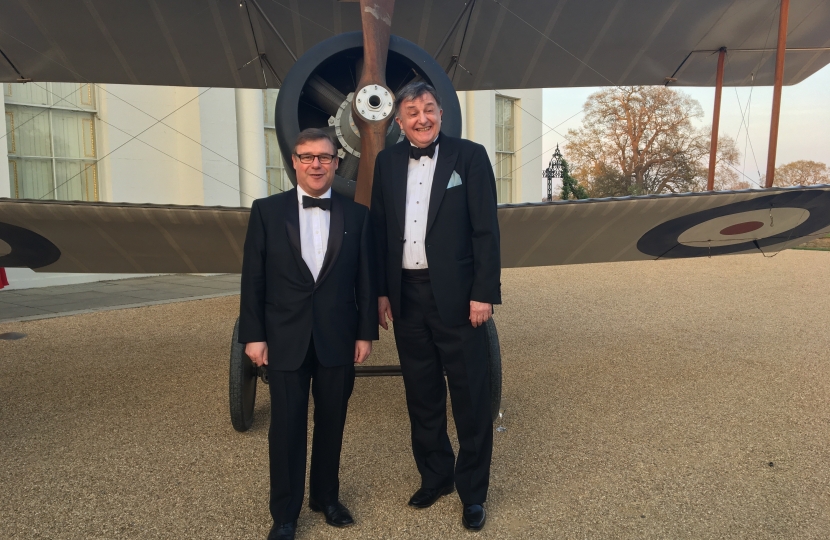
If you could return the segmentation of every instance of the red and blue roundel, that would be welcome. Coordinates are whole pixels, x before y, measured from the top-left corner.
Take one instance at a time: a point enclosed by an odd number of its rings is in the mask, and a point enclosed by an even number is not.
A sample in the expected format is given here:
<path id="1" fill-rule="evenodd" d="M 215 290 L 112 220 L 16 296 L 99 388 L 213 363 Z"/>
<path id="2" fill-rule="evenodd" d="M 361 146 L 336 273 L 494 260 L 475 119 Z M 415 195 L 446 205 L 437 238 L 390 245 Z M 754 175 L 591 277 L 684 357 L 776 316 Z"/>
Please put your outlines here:
<path id="1" fill-rule="evenodd" d="M 809 235 L 830 226 L 830 191 L 809 190 L 805 191 L 787 191 L 714 208 L 673 219 L 653 228 L 640 238 L 637 247 L 642 253 L 660 258 L 684 258 L 730 254 L 755 249 L 762 250 L 801 237 Z"/>

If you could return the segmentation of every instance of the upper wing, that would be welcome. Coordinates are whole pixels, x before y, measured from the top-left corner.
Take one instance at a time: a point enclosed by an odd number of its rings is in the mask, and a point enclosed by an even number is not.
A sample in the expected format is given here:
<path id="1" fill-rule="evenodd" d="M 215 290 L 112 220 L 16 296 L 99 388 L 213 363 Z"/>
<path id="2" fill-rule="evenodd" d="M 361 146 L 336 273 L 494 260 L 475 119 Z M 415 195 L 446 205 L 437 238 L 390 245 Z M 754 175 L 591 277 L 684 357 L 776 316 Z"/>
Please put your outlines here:
<path id="1" fill-rule="evenodd" d="M 586 200 L 501 206 L 498 211 L 501 233 L 502 264 L 504 268 L 654 259 L 696 257 L 758 252 L 768 255 L 830 232 L 830 186 Z M 57 272 L 137 273 L 240 273 L 242 252 L 249 211 L 244 208 L 199 207 L 105 203 L 74 203 L 1 199 L 0 204 L 0 267 L 29 267 L 38 271 Z"/>
<path id="2" fill-rule="evenodd" d="M 726 1 L 722 0 L 529 0 L 508 2 L 493 0 L 398 0 L 393 11 L 392 33 L 420 45 L 445 66 L 457 90 L 659 84 L 673 76 L 679 85 L 714 86 L 716 50 L 726 46 L 730 53 L 724 83 L 729 86 L 773 84 L 775 29 L 779 0 Z M 51 0 L 7 0 L 0 3 L 0 69 L 0 81 L 33 80 L 132 84 L 259 88 L 279 86 L 295 60 L 314 45 L 338 33 L 361 30 L 359 3 L 334 0 Z M 798 83 L 830 62 L 830 3 L 820 0 L 804 0 L 790 5 L 784 85 Z"/>

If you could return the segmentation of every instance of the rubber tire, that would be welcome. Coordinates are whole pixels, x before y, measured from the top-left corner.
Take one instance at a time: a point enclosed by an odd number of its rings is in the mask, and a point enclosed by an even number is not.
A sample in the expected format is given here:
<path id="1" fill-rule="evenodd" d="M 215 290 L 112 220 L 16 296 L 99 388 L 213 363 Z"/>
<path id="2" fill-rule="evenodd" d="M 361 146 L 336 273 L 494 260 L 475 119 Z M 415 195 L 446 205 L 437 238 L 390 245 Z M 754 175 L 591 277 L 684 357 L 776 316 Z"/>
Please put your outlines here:
<path id="1" fill-rule="evenodd" d="M 304 53 L 293 65 L 286 76 L 280 88 L 275 107 L 275 131 L 284 163 L 290 164 L 294 141 L 300 132 L 298 113 L 298 105 L 307 81 L 323 63 L 336 54 L 352 49 L 363 49 L 363 32 L 356 31 L 339 34 L 317 44 Z M 390 38 L 389 51 L 404 57 L 422 72 L 427 80 L 436 90 L 441 98 L 443 111 L 441 132 L 454 137 L 460 137 L 462 129 L 462 118 L 459 100 L 451 81 L 444 70 L 429 53 L 414 43 L 393 34 Z M 342 185 L 336 179 L 334 188 L 343 195 L 347 195 L 346 191 L 355 187 Z M 286 172 L 292 184 L 296 185 L 293 167 L 286 167 Z"/>
<path id="2" fill-rule="evenodd" d="M 231 422 L 235 431 L 244 432 L 251 428 L 253 421 L 253 415 L 256 395 L 257 377 L 257 371 L 252 362 L 244 352 L 245 345 L 238 343 L 239 319 L 237 318 L 233 331 L 230 353 L 229 388 L 229 401 Z"/>
<path id="3" fill-rule="evenodd" d="M 492 421 L 495 423 L 499 416 L 499 412 L 501 407 L 502 391 L 502 366 L 500 345 L 495 323 L 492 317 L 484 325 L 487 336 L 488 348 L 488 366 L 490 374 L 491 398 L 491 411 Z"/>

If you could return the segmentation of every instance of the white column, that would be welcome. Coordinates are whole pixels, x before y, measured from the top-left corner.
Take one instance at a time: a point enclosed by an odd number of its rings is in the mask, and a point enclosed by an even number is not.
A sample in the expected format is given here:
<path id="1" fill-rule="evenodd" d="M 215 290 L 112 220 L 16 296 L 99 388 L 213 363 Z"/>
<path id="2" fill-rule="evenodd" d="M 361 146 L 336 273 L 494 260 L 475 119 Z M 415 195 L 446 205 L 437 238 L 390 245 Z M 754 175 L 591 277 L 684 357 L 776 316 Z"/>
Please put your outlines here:
<path id="1" fill-rule="evenodd" d="M 2 138 L 0 144 L 0 197 L 11 197 L 11 180 L 9 174 L 8 156 L 7 152 L 8 144 L 6 138 Z M 0 125 L 5 135 L 7 126 L 6 124 L 5 113 L 4 100 L 0 97 L 0 116 L 4 119 Z M 8 133 L 7 137 L 11 137 L 12 135 Z"/>
<path id="2" fill-rule="evenodd" d="M 465 91 L 456 92 L 458 97 L 461 111 L 462 119 L 462 123 L 461 138 L 468 139 L 468 123 L 469 123 L 467 111 L 467 99 Z"/>
<path id="3" fill-rule="evenodd" d="M 266 157 L 265 144 L 263 91 L 259 89 L 235 89 L 235 96 L 239 166 L 239 191 L 240 205 L 244 207 L 250 207 L 255 199 L 268 196 L 266 169 Z"/>

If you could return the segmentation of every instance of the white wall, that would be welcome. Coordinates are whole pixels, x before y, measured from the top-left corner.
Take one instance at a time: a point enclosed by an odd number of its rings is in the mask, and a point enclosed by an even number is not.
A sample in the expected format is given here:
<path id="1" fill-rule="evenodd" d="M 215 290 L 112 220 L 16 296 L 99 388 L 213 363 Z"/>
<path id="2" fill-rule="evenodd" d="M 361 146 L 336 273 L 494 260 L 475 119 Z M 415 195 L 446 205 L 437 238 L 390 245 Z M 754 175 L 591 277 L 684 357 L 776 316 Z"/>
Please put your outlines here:
<path id="1" fill-rule="evenodd" d="M 234 89 L 222 88 L 211 88 L 201 96 L 199 102 L 202 149 L 203 193 L 203 205 L 239 207 L 239 172 L 237 166 L 238 160 L 235 105 L 234 100 Z"/>
<path id="2" fill-rule="evenodd" d="M 462 118 L 462 126 L 461 137 L 467 139 L 467 102 L 466 91 L 462 91 L 460 92 L 456 92 L 459 101 Z"/>
<path id="3" fill-rule="evenodd" d="M 540 202 L 542 189 L 542 171 L 539 167 L 540 156 L 543 152 L 543 133 L 548 129 L 542 124 L 543 112 L 543 95 L 541 89 L 525 89 L 521 90 L 501 90 L 500 93 L 517 99 L 515 110 L 517 135 L 516 140 L 516 159 L 518 170 L 514 173 L 519 180 L 519 184 L 516 188 L 515 202 Z"/>
<path id="4" fill-rule="evenodd" d="M 106 187 L 107 200 L 117 202 L 199 205 L 204 203 L 202 163 L 200 108 L 198 88 L 120 85 L 102 85 L 103 91 L 99 92 L 99 115 L 103 121 L 99 131 L 102 152 L 98 157 L 108 156 L 99 163 L 99 173 Z"/>
<path id="5" fill-rule="evenodd" d="M 466 128 L 466 138 L 483 145 L 488 153 L 492 164 L 495 160 L 495 93 L 491 91 L 466 91 L 466 116 L 464 124 Z"/>
<path id="6" fill-rule="evenodd" d="M 517 169 L 514 173 L 513 191 L 513 202 L 537 202 L 541 201 L 542 180 L 539 163 L 542 152 L 542 136 L 544 128 L 542 122 L 543 98 L 541 89 L 523 90 L 473 91 L 458 92 L 464 114 L 462 136 L 483 145 L 487 150 L 491 163 L 495 163 L 495 104 L 496 92 L 516 100 L 514 109 L 516 130 L 515 148 L 517 149 L 515 157 Z"/>

